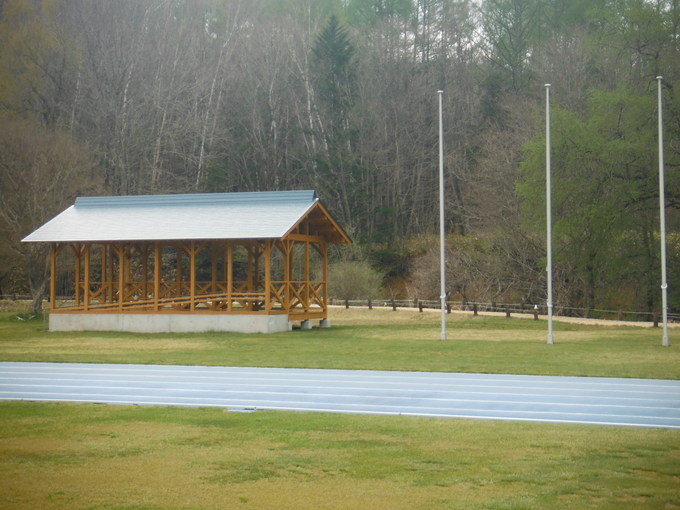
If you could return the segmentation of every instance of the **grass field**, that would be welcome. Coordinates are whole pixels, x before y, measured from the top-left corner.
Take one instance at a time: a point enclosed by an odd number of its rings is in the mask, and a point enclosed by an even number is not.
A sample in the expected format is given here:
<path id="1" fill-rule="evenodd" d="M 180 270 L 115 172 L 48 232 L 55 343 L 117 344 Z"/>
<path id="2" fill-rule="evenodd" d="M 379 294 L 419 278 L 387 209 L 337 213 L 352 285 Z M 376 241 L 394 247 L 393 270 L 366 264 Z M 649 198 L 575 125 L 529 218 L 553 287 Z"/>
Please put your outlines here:
<path id="1" fill-rule="evenodd" d="M 331 311 L 332 328 L 327 330 L 296 331 L 270 335 L 251 335 L 218 333 L 206 334 L 143 335 L 116 333 L 48 333 L 44 321 L 21 321 L 13 313 L 0 314 L 0 359 L 8 361 L 40 361 L 295 367 L 496 373 L 657 378 L 680 379 L 680 348 L 662 348 L 660 328 L 616 327 L 555 323 L 555 345 L 546 345 L 546 322 L 527 319 L 487 317 L 451 314 L 448 326 L 449 342 L 440 342 L 439 314 L 408 310 L 398 311 L 337 308 Z M 671 329 L 671 344 L 679 337 L 680 330 Z"/>
<path id="2" fill-rule="evenodd" d="M 669 509 L 680 508 L 680 431 L 666 430 L 434 419 L 271 412 L 238 413 L 221 410 L 8 402 L 0 404 L 0 508 L 99 509 L 365 509 Z M 331 316 L 334 328 L 272 335 L 152 335 L 47 333 L 43 321 L 21 321 L 12 313 L 0 314 L 0 360 L 160 363 L 421 370 L 672 378 L 680 378 L 678 347 L 662 348 L 659 329 L 556 324 L 556 346 L 545 345 L 545 322 L 533 320 L 451 316 L 448 342 L 439 342 L 438 315 L 406 311 L 336 309 Z"/>

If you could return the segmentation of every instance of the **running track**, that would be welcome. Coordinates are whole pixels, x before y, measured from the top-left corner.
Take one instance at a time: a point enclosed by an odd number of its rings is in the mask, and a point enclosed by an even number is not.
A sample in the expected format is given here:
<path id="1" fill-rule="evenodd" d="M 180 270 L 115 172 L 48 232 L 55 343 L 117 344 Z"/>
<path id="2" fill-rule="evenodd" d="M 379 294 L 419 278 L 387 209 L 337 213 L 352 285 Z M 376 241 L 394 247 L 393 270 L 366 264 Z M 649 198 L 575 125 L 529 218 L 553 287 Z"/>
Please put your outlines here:
<path id="1" fill-rule="evenodd" d="M 149 405 L 221 407 L 233 410 L 275 410 L 415 416 L 556 423 L 589 424 L 680 429 L 680 380 L 660 380 L 406 372 L 224 367 L 0 362 L 0 400 L 51 401 Z"/>

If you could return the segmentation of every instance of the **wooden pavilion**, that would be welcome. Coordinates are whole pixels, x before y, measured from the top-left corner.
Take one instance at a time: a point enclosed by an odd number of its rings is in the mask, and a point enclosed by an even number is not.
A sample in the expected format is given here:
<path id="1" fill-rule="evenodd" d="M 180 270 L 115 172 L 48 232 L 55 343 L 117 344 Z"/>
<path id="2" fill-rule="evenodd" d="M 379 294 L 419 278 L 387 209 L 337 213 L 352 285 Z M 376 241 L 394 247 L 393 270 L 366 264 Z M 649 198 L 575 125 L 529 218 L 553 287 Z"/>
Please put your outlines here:
<path id="1" fill-rule="evenodd" d="M 323 327 L 328 326 L 328 246 L 339 243 L 351 244 L 351 240 L 331 216 L 313 191 L 222 193 L 112 197 L 80 197 L 73 205 L 25 238 L 23 242 L 42 242 L 51 244 L 50 330 L 116 330 L 145 332 L 210 331 L 271 332 L 291 329 L 293 321 L 300 321 L 301 327 L 310 328 L 312 319 L 320 319 Z M 60 300 L 58 289 L 70 289 L 70 299 Z"/>

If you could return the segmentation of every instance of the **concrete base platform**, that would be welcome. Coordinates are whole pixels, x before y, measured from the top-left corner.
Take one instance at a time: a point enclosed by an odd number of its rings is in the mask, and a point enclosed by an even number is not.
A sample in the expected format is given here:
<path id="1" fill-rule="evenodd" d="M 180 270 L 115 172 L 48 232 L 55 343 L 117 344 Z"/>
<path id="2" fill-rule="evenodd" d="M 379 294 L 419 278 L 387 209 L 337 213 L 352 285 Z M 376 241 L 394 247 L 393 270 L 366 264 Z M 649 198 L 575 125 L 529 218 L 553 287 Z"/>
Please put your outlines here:
<path id="1" fill-rule="evenodd" d="M 227 332 L 250 333 L 272 333 L 289 331 L 293 328 L 288 315 L 262 315 L 182 314 L 150 314 L 140 313 L 126 314 L 110 313 L 104 314 L 82 313 L 51 313 L 49 319 L 49 331 L 118 331 L 144 333 L 185 333 L 218 331 Z"/>

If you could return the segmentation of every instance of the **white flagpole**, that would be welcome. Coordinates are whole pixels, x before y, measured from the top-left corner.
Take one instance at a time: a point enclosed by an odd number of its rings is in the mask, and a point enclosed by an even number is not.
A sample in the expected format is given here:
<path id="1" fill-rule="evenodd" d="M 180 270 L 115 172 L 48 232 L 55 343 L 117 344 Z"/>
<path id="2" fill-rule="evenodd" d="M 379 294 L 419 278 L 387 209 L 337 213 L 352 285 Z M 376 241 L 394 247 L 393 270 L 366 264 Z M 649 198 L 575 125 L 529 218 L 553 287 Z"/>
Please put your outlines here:
<path id="1" fill-rule="evenodd" d="M 443 111 L 442 100 L 443 90 L 438 90 L 439 110 L 439 190 L 440 212 L 440 289 L 441 311 L 441 340 L 447 340 L 446 321 L 446 294 L 445 271 L 445 238 L 444 201 L 443 142 Z"/>
<path id="2" fill-rule="evenodd" d="M 660 207 L 660 232 L 661 254 L 661 277 L 663 330 L 662 345 L 666 347 L 670 346 L 668 331 L 667 302 L 667 286 L 666 263 L 666 238 L 665 215 L 665 194 L 664 171 L 663 136 L 662 90 L 662 76 L 657 76 L 658 86 L 658 132 L 659 154 L 658 158 L 659 164 L 659 185 Z"/>
<path id="3" fill-rule="evenodd" d="M 553 295 L 552 282 L 553 278 L 552 273 L 552 232 L 551 209 L 551 151 L 550 128 L 550 84 L 545 84 L 546 92 L 546 203 L 547 225 L 547 299 L 548 329 L 547 344 L 554 344 L 553 325 Z"/>

